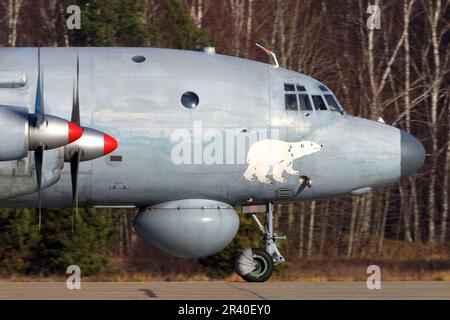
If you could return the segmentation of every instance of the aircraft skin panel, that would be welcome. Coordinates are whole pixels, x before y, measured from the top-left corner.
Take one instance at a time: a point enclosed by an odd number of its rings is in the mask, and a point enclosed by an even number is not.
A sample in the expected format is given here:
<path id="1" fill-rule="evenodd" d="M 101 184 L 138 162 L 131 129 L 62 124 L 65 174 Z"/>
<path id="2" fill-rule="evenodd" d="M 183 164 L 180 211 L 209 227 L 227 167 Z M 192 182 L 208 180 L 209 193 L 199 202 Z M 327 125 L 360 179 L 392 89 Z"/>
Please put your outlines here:
<path id="1" fill-rule="evenodd" d="M 45 96 L 48 112 L 70 120 L 77 56 L 80 62 L 80 105 L 81 125 L 102 131 L 117 139 L 119 146 L 114 152 L 104 157 L 80 163 L 78 185 L 80 206 L 146 206 L 164 201 L 192 198 L 205 198 L 234 204 L 247 202 L 251 197 L 254 201 L 316 199 L 348 194 L 358 188 L 370 187 L 374 188 L 397 181 L 400 176 L 400 130 L 381 123 L 344 115 L 337 112 L 315 110 L 294 112 L 286 110 L 284 83 L 301 83 L 312 94 L 324 94 L 318 89 L 319 81 L 301 74 L 253 61 L 214 54 L 164 49 L 136 48 L 42 48 L 41 54 L 45 80 Z M 19 71 L 27 74 L 27 85 L 22 89 L 0 89 L 0 104 L 18 105 L 33 109 L 37 74 L 37 49 L 21 48 L 1 48 L 0 70 Z M 72 196 L 69 164 L 65 163 L 58 182 L 43 190 L 43 205 L 49 207 L 72 207 Z M 267 154 L 265 163 L 248 162 L 247 155 L 254 144 L 262 140 L 260 149 L 253 147 L 254 153 L 264 154 L 265 146 L 281 151 L 286 144 L 291 151 L 305 145 L 305 150 L 296 153 L 279 151 L 276 156 Z M 36 193 L 0 200 L 0 206 L 36 206 L 37 200 Z M 193 109 L 184 108 L 180 101 L 184 92 L 195 92 L 199 98 L 199 105 Z M 181 137 L 191 137 L 190 157 L 183 155 L 184 163 L 172 152 L 180 148 Z M 313 187 L 301 188 L 301 176 L 309 177 Z M 270 163 L 292 163 L 292 168 L 275 169 Z M 141 55 L 147 59 L 141 63 L 132 62 L 132 56 Z M 54 162 L 55 153 L 45 153 L 44 161 Z M 280 198 L 280 190 L 290 190 L 291 198 Z M 274 170 L 281 170 L 281 176 L 274 180 Z M 238 147 L 243 140 L 245 148 Z"/>

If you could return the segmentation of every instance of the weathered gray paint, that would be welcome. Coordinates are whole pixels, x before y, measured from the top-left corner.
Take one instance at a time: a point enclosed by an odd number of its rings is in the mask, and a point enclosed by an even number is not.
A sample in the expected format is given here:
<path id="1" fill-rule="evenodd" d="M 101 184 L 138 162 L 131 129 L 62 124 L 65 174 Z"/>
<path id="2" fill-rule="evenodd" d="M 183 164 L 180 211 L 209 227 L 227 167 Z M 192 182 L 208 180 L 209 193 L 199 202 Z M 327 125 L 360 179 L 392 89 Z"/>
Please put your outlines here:
<path id="1" fill-rule="evenodd" d="M 317 87 L 320 82 L 304 75 L 258 62 L 215 54 L 175 50 L 142 48 L 41 48 L 41 60 L 45 74 L 44 95 L 48 114 L 70 119 L 77 55 L 80 61 L 80 99 L 81 125 L 93 128 L 109 134 L 118 140 L 119 146 L 111 155 L 122 155 L 123 162 L 111 162 L 109 156 L 81 163 L 78 182 L 80 205 L 129 206 L 145 207 L 157 203 L 180 199 L 211 199 L 233 204 L 246 203 L 250 198 L 257 202 L 278 199 L 279 189 L 291 189 L 296 198 L 285 200 L 316 199 L 349 194 L 354 190 L 365 188 L 377 188 L 398 181 L 402 173 L 401 164 L 412 162 L 409 167 L 420 167 L 424 149 L 415 152 L 414 160 L 401 158 L 401 130 L 381 123 L 328 111 L 285 111 L 283 83 L 292 82 L 304 85 L 310 94 L 323 94 Z M 287 183 L 262 184 L 256 181 L 246 181 L 242 175 L 247 164 L 218 164 L 175 165 L 170 158 L 173 145 L 169 136 L 176 128 L 193 128 L 195 121 L 202 121 L 204 128 L 232 129 L 239 135 L 247 135 L 259 129 L 278 129 L 280 140 L 292 142 L 308 139 L 324 146 L 320 152 L 295 160 L 293 168 L 311 179 L 312 187 L 301 190 L 298 177 L 286 175 Z M 25 106 L 33 113 L 37 74 L 37 48 L 0 48 L 0 71 L 20 71 L 26 74 L 27 84 L 20 88 L 0 88 L 0 101 L 2 105 Z M 59 181 L 43 191 L 43 205 L 47 207 L 63 207 L 72 205 L 69 165 L 65 165 Z M 31 194 L 0 202 L 0 206 L 36 206 L 36 194 Z M 179 100 L 185 91 L 194 91 L 200 98 L 200 105 L 192 110 L 184 109 Z M 130 58 L 141 54 L 147 58 L 144 63 L 135 63 Z M 57 154 L 45 152 L 44 161 L 55 161 Z M 14 165 L 0 162 L 0 172 L 4 167 Z"/>

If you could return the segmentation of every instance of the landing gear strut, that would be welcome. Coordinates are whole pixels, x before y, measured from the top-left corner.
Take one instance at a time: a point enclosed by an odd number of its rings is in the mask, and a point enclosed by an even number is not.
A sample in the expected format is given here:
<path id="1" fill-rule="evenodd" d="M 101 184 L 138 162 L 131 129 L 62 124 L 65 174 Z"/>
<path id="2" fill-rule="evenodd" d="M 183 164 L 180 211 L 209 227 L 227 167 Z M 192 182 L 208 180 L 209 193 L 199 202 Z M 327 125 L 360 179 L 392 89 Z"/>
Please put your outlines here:
<path id="1" fill-rule="evenodd" d="M 265 226 L 260 222 L 256 215 L 257 210 L 259 206 L 249 207 L 251 216 L 263 234 L 262 240 L 265 245 L 266 249 L 264 250 L 256 248 L 246 248 L 237 256 L 235 263 L 235 271 L 245 280 L 249 282 L 263 282 L 269 279 L 272 274 L 275 265 L 285 262 L 284 258 L 279 251 L 276 244 L 277 240 L 286 240 L 286 236 L 278 236 L 273 230 L 273 223 L 274 215 L 272 203 L 267 203 L 265 210 Z"/>

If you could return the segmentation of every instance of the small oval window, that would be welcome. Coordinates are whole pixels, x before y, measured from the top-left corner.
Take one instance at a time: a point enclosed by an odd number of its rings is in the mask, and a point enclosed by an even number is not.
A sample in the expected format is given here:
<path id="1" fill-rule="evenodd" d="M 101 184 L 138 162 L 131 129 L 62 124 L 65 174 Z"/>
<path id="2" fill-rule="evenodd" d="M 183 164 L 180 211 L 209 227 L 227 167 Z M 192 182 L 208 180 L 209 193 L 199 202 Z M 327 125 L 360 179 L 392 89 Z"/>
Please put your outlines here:
<path id="1" fill-rule="evenodd" d="M 145 57 L 140 55 L 137 55 L 132 57 L 132 61 L 134 61 L 136 63 L 141 63 L 145 61 L 146 59 Z"/>
<path id="2" fill-rule="evenodd" d="M 181 98 L 181 102 L 184 107 L 191 109 L 196 108 L 199 103 L 199 97 L 193 92 L 187 92 L 183 94 Z"/>

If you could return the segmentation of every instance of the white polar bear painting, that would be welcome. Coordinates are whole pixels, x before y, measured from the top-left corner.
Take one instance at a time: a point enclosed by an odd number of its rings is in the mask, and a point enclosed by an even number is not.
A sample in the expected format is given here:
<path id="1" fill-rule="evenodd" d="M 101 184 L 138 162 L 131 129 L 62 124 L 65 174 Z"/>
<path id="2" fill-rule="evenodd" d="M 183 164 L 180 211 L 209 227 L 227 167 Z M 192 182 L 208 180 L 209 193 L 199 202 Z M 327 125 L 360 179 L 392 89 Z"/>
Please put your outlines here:
<path id="1" fill-rule="evenodd" d="M 285 171 L 289 174 L 296 176 L 300 173 L 292 168 L 293 160 L 318 152 L 323 146 L 312 141 L 305 140 L 298 142 L 287 142 L 280 140 L 266 139 L 256 142 L 251 146 L 246 159 L 248 166 L 243 175 L 246 180 L 253 181 L 255 180 L 255 176 L 262 183 L 267 184 L 271 184 L 272 182 L 267 176 L 271 167 L 273 178 L 276 182 L 283 183 L 287 182 L 287 179 L 283 178 L 282 176 Z"/>

